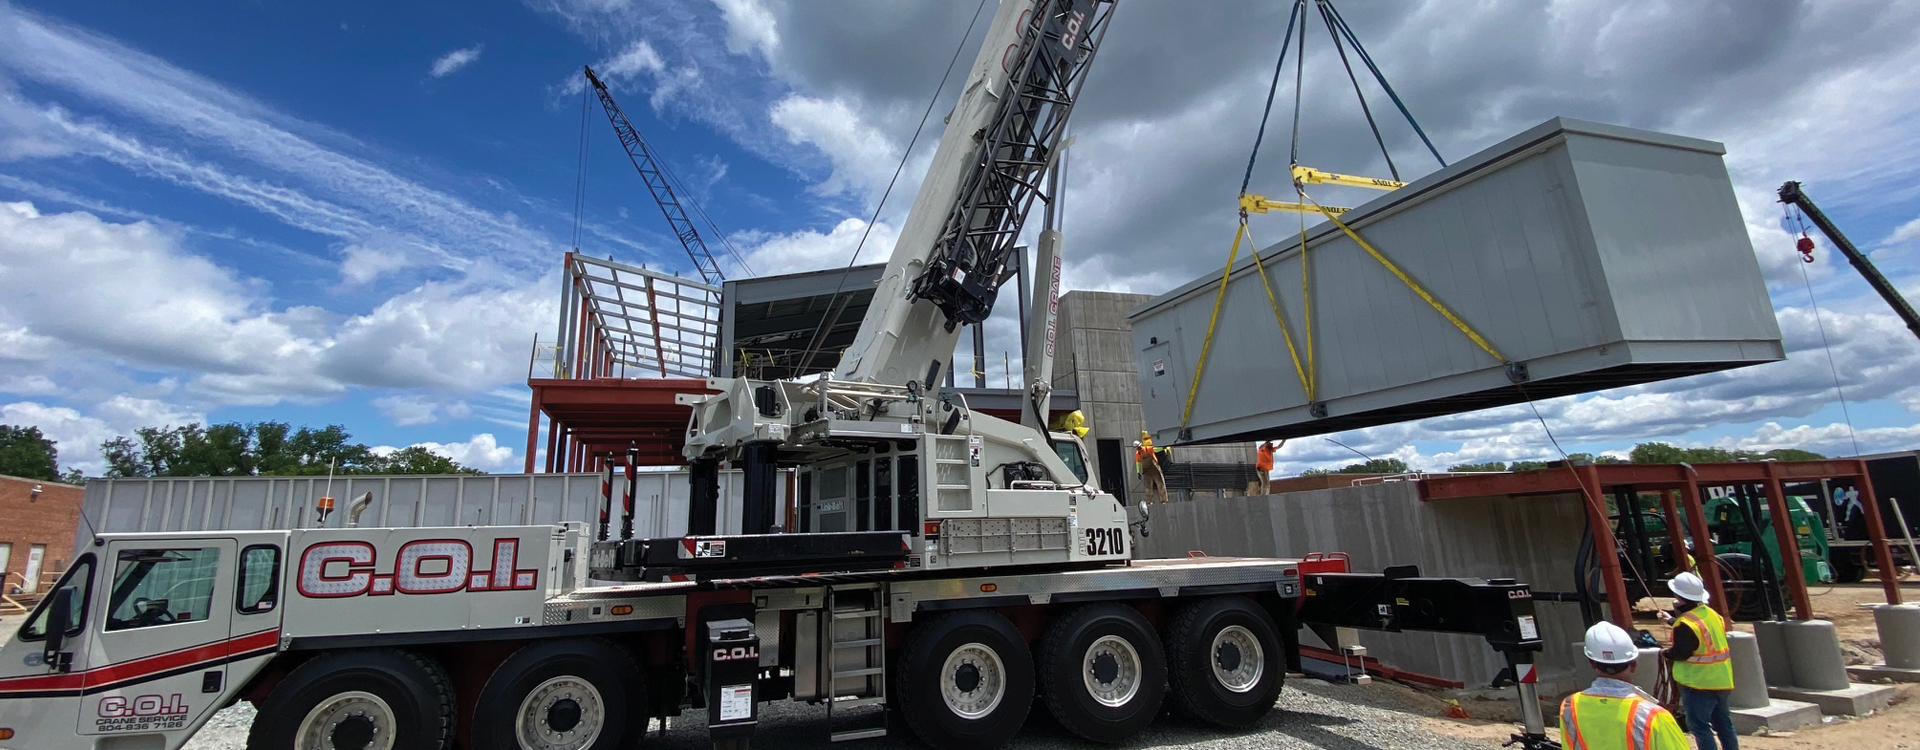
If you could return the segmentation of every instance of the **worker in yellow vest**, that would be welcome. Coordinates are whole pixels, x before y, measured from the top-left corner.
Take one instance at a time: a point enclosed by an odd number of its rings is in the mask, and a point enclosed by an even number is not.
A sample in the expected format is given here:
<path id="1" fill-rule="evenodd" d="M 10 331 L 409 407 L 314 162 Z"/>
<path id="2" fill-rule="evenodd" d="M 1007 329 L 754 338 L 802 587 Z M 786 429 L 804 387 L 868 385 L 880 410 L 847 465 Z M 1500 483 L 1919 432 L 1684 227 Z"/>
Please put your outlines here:
<path id="1" fill-rule="evenodd" d="M 1663 655 L 1672 662 L 1672 678 L 1682 689 L 1682 707 L 1699 750 L 1713 750 L 1717 747 L 1726 750 L 1738 750 L 1737 734 L 1731 720 L 1730 699 L 1734 684 L 1732 661 L 1725 619 L 1707 605 L 1709 595 L 1702 580 L 1692 572 L 1676 575 L 1668 585 L 1676 598 L 1674 610 L 1678 617 L 1663 611 L 1659 617 L 1672 625 L 1672 642 Z"/>
<path id="2" fill-rule="evenodd" d="M 1637 665 L 1638 649 L 1631 636 L 1623 629 L 1604 620 L 1588 629 L 1583 650 L 1598 677 L 1587 690 L 1569 696 L 1562 704 L 1560 715 L 1562 746 L 1571 750 L 1688 750 L 1686 738 L 1671 715 L 1656 699 L 1642 691 L 1629 681 Z"/>

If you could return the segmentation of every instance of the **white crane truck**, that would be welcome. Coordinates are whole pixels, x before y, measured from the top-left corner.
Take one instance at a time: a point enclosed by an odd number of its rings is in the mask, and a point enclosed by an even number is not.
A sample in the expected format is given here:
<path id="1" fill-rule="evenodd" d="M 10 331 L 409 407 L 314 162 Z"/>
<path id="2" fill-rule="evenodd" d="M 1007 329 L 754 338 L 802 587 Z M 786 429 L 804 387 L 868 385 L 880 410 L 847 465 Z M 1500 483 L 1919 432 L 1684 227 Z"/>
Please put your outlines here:
<path id="1" fill-rule="evenodd" d="M 1333 645 L 1351 642 L 1350 628 L 1478 633 L 1506 656 L 1528 712 L 1527 746 L 1548 747 L 1532 688 L 1532 654 L 1541 648 L 1529 587 L 1511 580 L 1422 578 L 1412 569 L 1353 574 L 1340 558 L 1133 560 L 1126 507 L 1089 477 L 1078 438 L 1043 429 L 1059 274 L 1043 272 L 1029 367 L 1031 411 L 1020 425 L 981 414 L 938 386 L 960 326 L 986 319 L 1031 203 L 1040 197 L 1067 119 L 1113 10 L 1110 0 L 1002 0 L 858 336 L 833 374 L 795 383 L 715 378 L 716 395 L 681 397 L 693 409 L 685 452 L 693 473 L 688 534 L 664 539 L 608 539 L 610 507 L 592 532 L 578 525 L 98 534 L 0 653 L 0 748 L 11 750 L 176 750 L 219 709 L 244 700 L 257 706 L 249 750 L 605 750 L 643 743 L 650 720 L 702 708 L 715 747 L 747 747 L 764 701 L 823 703 L 833 740 L 882 736 L 892 715 L 934 748 L 980 750 L 1009 743 L 1039 698 L 1070 732 L 1103 743 L 1131 738 L 1170 705 L 1207 723 L 1244 727 L 1273 711 L 1286 672 L 1302 669 L 1298 631 L 1309 627 Z M 744 534 L 716 535 L 717 473 L 723 462 L 745 472 Z M 773 483 L 782 467 L 799 470 L 799 533 L 776 533 Z M 1042 231 L 1040 268 L 1057 270 L 1058 232 Z"/>

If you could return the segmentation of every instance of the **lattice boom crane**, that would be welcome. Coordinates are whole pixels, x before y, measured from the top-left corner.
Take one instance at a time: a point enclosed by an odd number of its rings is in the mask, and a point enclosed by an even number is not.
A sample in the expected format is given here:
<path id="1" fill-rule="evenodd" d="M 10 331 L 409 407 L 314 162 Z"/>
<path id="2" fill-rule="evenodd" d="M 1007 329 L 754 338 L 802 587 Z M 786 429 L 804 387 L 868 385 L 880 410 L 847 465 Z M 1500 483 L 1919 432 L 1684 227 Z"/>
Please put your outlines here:
<path id="1" fill-rule="evenodd" d="M 689 218 L 665 173 L 655 159 L 651 148 L 621 111 L 607 87 L 588 65 L 584 70 L 584 75 L 597 96 L 624 149 L 704 282 L 714 285 L 724 280 L 724 276 L 694 224 Z"/>

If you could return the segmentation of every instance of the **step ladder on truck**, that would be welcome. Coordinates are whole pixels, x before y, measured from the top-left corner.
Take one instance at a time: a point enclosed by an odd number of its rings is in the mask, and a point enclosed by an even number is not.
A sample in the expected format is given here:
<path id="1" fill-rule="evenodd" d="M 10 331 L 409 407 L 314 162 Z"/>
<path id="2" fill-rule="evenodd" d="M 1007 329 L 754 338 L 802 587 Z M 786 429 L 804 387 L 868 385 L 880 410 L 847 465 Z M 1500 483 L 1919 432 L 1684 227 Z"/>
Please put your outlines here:
<path id="1" fill-rule="evenodd" d="M 1058 292 L 1060 236 L 1049 220 L 1040 235 L 1037 292 L 1022 424 L 982 414 L 939 384 L 962 327 L 987 319 L 1033 200 L 1051 203 L 1060 138 L 1114 7 L 1109 0 L 1002 0 L 855 340 L 834 372 L 803 381 L 710 378 L 710 394 L 678 397 L 692 409 L 683 453 L 690 467 L 688 531 L 668 539 L 609 538 L 611 508 L 596 525 L 358 528 L 355 505 L 347 529 L 101 534 L 83 548 L 52 594 L 0 650 L 0 749 L 53 750 L 112 747 L 178 749 L 220 709 L 244 700 L 258 707 L 249 750 L 429 748 L 607 750 L 644 737 L 651 720 L 699 710 L 715 747 L 746 748 L 770 700 L 824 704 L 834 740 L 881 736 L 898 721 L 935 748 L 977 750 L 1007 745 L 1039 701 L 1073 734 L 1107 743 L 1134 737 L 1168 705 L 1208 723 L 1245 728 L 1274 710 L 1286 672 L 1301 670 L 1300 629 L 1346 647 L 1357 629 L 1479 634 L 1510 663 L 1527 715 L 1522 744 L 1550 748 L 1534 693 L 1533 656 L 1542 648 L 1529 587 L 1511 580 L 1427 578 L 1410 569 L 1351 572 L 1342 558 L 1134 560 L 1127 508 L 1090 475 L 1079 438 L 1045 430 Z M 716 534 L 721 464 L 743 474 L 743 535 Z M 779 470 L 798 470 L 798 534 L 773 528 Z"/>

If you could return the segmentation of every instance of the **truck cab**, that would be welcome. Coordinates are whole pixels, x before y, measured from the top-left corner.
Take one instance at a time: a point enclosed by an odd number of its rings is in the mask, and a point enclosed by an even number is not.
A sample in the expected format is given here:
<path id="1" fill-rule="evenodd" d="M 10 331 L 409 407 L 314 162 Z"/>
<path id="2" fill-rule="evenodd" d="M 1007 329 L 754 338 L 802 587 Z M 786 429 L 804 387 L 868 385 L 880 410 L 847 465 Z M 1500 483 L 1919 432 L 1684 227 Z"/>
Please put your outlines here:
<path id="1" fill-rule="evenodd" d="M 281 561 L 285 532 L 225 532 L 191 539 L 162 534 L 116 534 L 84 548 L 52 591 L 0 650 L 0 748 L 43 750 L 103 747 L 177 748 L 273 656 L 279 647 Z"/>

